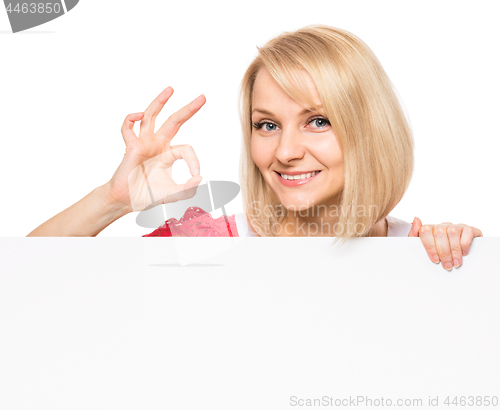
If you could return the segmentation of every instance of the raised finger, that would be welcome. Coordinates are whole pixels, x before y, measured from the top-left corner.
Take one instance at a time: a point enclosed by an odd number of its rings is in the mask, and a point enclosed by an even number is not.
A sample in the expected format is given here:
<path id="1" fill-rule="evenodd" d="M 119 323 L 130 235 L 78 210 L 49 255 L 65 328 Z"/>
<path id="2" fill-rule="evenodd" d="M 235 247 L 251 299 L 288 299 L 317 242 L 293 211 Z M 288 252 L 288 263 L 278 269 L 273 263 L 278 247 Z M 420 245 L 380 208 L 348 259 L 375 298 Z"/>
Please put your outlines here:
<path id="1" fill-rule="evenodd" d="M 418 234 L 425 249 L 430 259 L 435 263 L 439 263 L 440 259 L 436 249 L 434 237 L 432 232 L 434 225 L 422 225 L 419 230 Z"/>
<path id="2" fill-rule="evenodd" d="M 452 262 L 454 267 L 457 268 L 461 266 L 463 262 L 462 257 L 461 235 L 464 228 L 463 226 L 455 224 L 450 224 L 447 228 L 447 232 L 451 250 L 452 254 Z"/>
<path id="3" fill-rule="evenodd" d="M 133 113 L 135 114 L 130 114 L 126 117 L 122 126 L 121 131 L 123 138 L 126 144 L 127 144 L 131 141 L 137 139 L 137 137 L 134 132 L 133 129 L 135 122 L 141 120 L 143 117 L 144 113 Z"/>
<path id="4" fill-rule="evenodd" d="M 144 113 L 145 114 L 140 126 L 140 137 L 146 135 L 150 133 L 154 133 L 155 121 L 156 118 L 159 113 L 173 93 L 174 92 L 173 88 L 169 86 L 158 95 L 155 99 L 149 106 Z"/>
<path id="5" fill-rule="evenodd" d="M 201 95 L 184 107 L 175 113 L 171 115 L 158 131 L 157 134 L 162 135 L 171 140 L 175 135 L 178 131 L 181 125 L 194 115 L 205 103 L 206 99 L 204 95 Z"/>
<path id="6" fill-rule="evenodd" d="M 451 271 L 453 266 L 453 262 L 451 248 L 448 236 L 447 229 L 449 225 L 445 224 L 434 225 L 433 233 L 437 251 L 442 265 L 446 270 Z"/>
<path id="7" fill-rule="evenodd" d="M 414 217 L 411 228 L 409 232 L 408 237 L 418 237 L 418 235 L 420 228 L 422 225 L 422 223 L 420 219 L 416 217 Z"/>
<path id="8" fill-rule="evenodd" d="M 188 144 L 182 145 L 171 146 L 171 153 L 175 159 L 175 160 L 184 159 L 188 166 L 190 170 L 192 176 L 200 175 L 200 165 L 199 160 L 192 146 Z"/>

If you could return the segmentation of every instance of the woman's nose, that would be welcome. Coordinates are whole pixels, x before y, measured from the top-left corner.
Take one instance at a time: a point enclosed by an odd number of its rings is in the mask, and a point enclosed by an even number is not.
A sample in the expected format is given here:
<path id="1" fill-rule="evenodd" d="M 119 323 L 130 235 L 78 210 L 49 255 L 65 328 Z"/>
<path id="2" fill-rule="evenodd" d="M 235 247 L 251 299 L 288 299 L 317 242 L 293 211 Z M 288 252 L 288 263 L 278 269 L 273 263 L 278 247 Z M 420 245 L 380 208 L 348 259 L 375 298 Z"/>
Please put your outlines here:
<path id="1" fill-rule="evenodd" d="M 275 155 L 280 162 L 285 164 L 290 162 L 295 159 L 299 159 L 303 158 L 305 151 L 302 141 L 300 132 L 296 130 L 287 130 L 283 129 L 280 136 L 279 140 L 279 144 L 276 150 Z"/>

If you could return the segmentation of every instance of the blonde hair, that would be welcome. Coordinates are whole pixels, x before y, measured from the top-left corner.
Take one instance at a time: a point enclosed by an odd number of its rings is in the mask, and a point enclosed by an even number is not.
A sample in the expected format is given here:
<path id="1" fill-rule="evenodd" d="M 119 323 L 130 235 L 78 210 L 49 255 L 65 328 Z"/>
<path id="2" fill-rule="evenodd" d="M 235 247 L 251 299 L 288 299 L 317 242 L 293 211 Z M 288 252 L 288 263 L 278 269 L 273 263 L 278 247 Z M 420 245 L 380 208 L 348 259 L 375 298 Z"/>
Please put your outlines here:
<path id="1" fill-rule="evenodd" d="M 311 77 L 318 91 L 323 109 L 336 135 L 343 154 L 344 170 L 344 187 L 341 194 L 339 221 L 341 234 L 335 236 L 342 238 L 342 243 L 352 237 L 368 236 L 377 222 L 386 217 L 402 198 L 410 182 L 414 164 L 412 132 L 391 82 L 374 53 L 361 39 L 342 29 L 319 25 L 305 27 L 293 32 L 285 32 L 258 49 L 258 55 L 248 68 L 242 80 L 240 91 L 240 114 L 243 133 L 243 144 L 240 165 L 240 177 L 244 208 L 249 224 L 262 236 L 277 236 L 273 227 L 283 221 L 285 214 L 255 212 L 255 202 L 259 208 L 268 207 L 275 209 L 281 205 L 277 197 L 268 186 L 251 156 L 251 146 L 252 124 L 251 119 L 253 86 L 259 69 L 265 67 L 284 91 L 294 99 L 308 104 L 307 108 L 316 106 L 303 83 L 301 71 L 305 70 Z M 374 209 L 374 212 L 360 214 L 359 209 Z"/>

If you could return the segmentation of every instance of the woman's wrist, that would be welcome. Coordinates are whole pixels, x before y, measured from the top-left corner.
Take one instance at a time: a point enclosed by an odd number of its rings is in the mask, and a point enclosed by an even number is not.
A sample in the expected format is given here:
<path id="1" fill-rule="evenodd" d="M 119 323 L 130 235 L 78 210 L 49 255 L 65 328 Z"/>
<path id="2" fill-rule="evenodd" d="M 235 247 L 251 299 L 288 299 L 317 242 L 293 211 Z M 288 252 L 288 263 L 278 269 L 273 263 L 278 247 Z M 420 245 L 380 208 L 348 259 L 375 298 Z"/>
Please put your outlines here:
<path id="1" fill-rule="evenodd" d="M 113 196 L 109 181 L 107 183 L 103 185 L 98 187 L 94 190 L 95 194 L 102 206 L 113 220 L 113 222 L 123 216 L 133 211 L 132 210 L 131 207 L 126 205 L 119 201 Z"/>
<path id="2" fill-rule="evenodd" d="M 109 196 L 106 184 L 96 188 L 88 195 L 72 207 L 67 210 L 69 211 L 78 212 L 78 217 L 74 224 L 71 232 L 67 232 L 67 236 L 97 236 L 101 231 L 127 213 L 122 205 L 113 201 Z"/>

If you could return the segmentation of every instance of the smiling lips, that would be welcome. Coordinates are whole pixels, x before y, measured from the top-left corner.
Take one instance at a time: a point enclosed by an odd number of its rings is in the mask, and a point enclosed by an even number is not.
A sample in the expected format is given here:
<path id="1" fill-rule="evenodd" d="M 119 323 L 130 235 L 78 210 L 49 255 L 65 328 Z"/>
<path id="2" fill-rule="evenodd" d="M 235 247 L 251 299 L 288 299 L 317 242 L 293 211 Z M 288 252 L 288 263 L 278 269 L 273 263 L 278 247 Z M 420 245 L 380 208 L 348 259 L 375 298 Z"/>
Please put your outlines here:
<path id="1" fill-rule="evenodd" d="M 276 172 L 277 177 L 281 183 L 285 186 L 292 187 L 300 186 L 306 184 L 314 179 L 321 171 L 314 171 L 310 172 L 302 173 L 298 172 L 288 173 L 290 174 L 280 173 Z"/>

